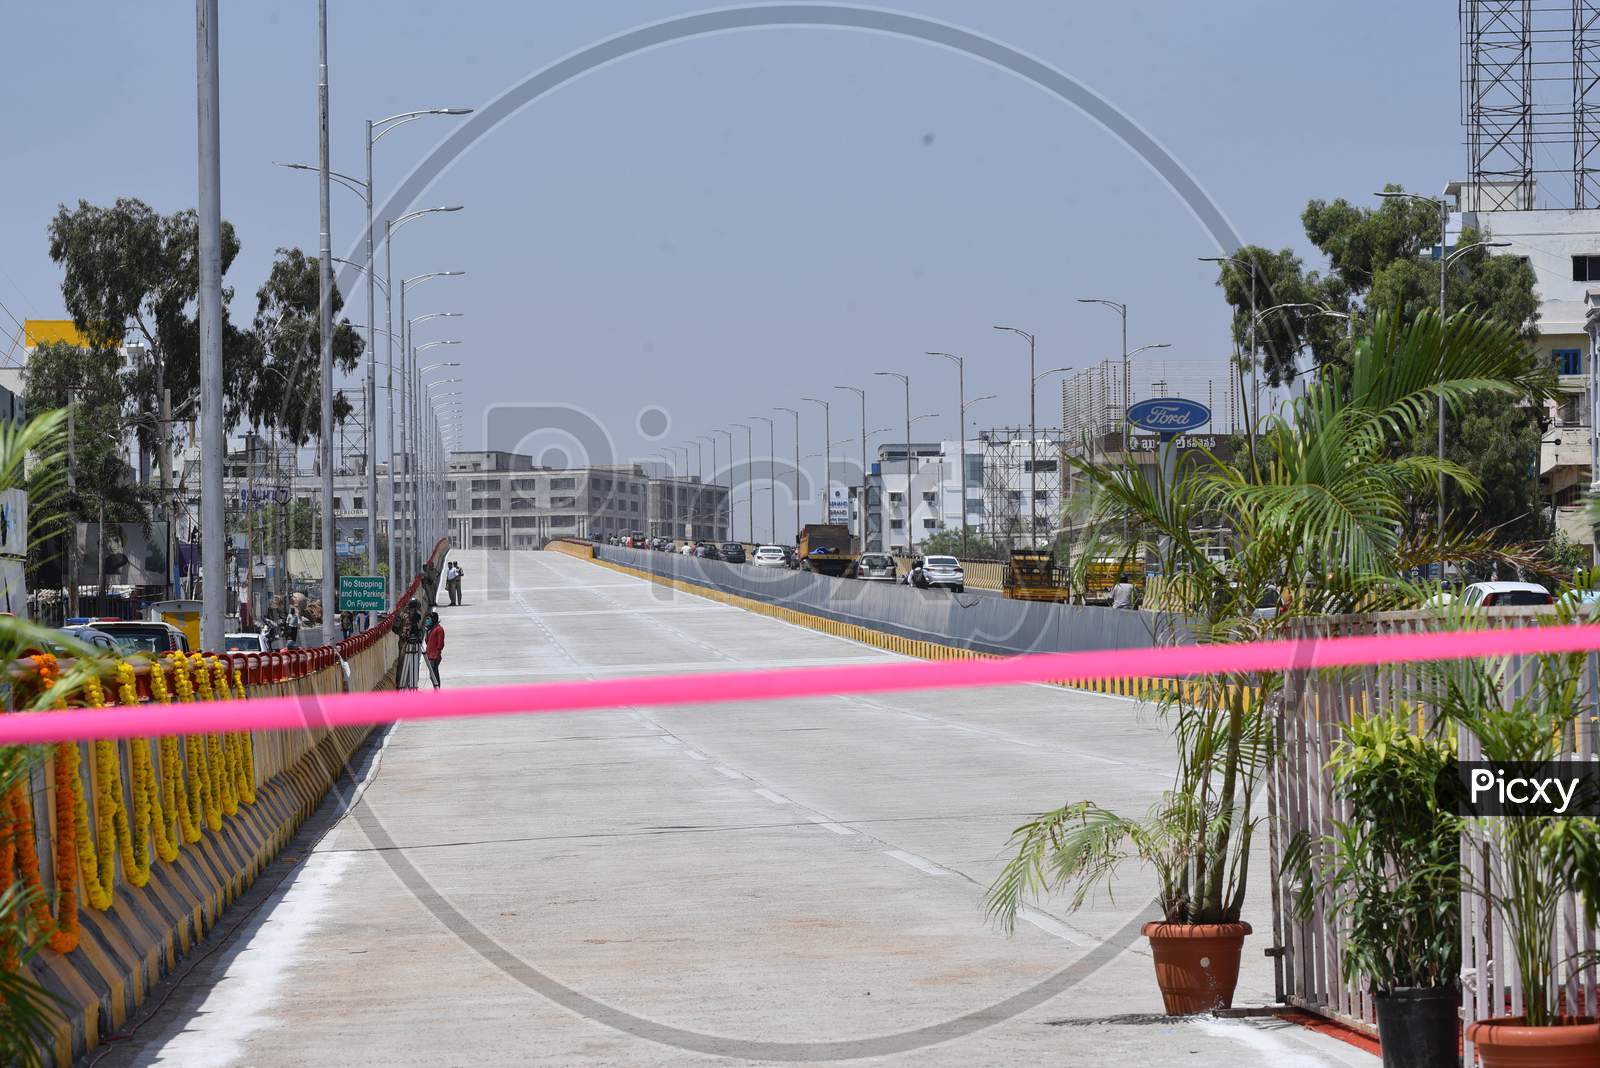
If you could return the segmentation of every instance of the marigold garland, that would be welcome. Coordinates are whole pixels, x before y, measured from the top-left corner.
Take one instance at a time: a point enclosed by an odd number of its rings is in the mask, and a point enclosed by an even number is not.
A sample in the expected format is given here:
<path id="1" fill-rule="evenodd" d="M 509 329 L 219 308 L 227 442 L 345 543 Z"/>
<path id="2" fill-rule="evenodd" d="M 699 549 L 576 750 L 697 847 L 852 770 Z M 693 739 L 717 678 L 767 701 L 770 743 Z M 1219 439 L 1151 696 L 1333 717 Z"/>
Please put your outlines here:
<path id="1" fill-rule="evenodd" d="M 170 835 L 174 850 L 184 843 L 198 843 L 200 836 L 200 818 L 197 806 L 191 806 L 184 782 L 183 763 L 180 753 L 180 739 L 169 735 L 159 739 L 162 779 L 162 803 L 168 820 L 176 820 L 177 827 Z M 165 665 L 159 662 L 151 663 L 149 676 L 152 699 L 159 703 L 172 703 L 173 698 L 167 683 Z"/>
<path id="2" fill-rule="evenodd" d="M 134 738 L 129 740 L 130 763 L 132 778 L 135 868 L 142 848 L 147 858 L 146 832 L 154 840 L 155 854 L 167 863 L 174 862 L 178 852 L 177 844 L 169 838 L 168 819 L 163 808 L 160 784 L 155 776 L 149 738 Z M 132 708 L 140 703 L 135 672 L 131 665 L 121 662 L 117 669 L 119 704 Z M 147 871 L 150 864 L 147 859 L 144 864 Z"/>

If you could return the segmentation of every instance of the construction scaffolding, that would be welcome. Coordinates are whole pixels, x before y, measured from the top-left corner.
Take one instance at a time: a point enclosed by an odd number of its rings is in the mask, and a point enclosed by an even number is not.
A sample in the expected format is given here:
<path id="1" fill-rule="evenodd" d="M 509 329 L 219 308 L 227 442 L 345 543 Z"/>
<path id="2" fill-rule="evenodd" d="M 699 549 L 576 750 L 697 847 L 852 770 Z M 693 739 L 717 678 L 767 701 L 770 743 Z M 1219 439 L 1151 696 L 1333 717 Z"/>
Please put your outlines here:
<path id="1" fill-rule="evenodd" d="M 1600 206 L 1600 0 L 1574 0 L 1569 4 L 1527 0 L 1460 0 L 1460 106 L 1468 150 L 1469 188 L 1463 211 L 1529 210 L 1536 208 L 1586 208 Z"/>
<path id="2" fill-rule="evenodd" d="M 982 531 L 1006 553 L 1014 548 L 1049 547 L 1060 521 L 1064 431 L 1051 427 L 1040 427 L 1031 433 L 1029 427 L 1003 427 L 978 432 L 977 445 L 983 457 L 985 513 Z"/>

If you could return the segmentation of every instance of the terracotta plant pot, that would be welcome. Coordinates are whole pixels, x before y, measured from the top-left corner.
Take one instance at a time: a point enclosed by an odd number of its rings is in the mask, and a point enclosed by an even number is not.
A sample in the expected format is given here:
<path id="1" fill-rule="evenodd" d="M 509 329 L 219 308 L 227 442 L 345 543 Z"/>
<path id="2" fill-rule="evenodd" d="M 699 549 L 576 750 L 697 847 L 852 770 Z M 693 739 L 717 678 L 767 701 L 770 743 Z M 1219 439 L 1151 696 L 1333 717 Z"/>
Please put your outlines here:
<path id="1" fill-rule="evenodd" d="M 1484 1068 L 1562 1068 L 1600 1065 L 1600 1024 L 1589 1018 L 1565 1021 L 1559 1025 L 1547 1027 L 1528 1027 L 1522 1017 L 1498 1017 L 1472 1022 L 1466 1028 L 1466 1038 L 1476 1045 L 1479 1059 Z"/>
<path id="2" fill-rule="evenodd" d="M 1167 1015 L 1189 1015 L 1230 1007 L 1238 978 L 1243 938 L 1253 931 L 1249 923 L 1203 924 L 1185 924 L 1151 921 L 1141 929 L 1150 940 L 1158 985 Z"/>

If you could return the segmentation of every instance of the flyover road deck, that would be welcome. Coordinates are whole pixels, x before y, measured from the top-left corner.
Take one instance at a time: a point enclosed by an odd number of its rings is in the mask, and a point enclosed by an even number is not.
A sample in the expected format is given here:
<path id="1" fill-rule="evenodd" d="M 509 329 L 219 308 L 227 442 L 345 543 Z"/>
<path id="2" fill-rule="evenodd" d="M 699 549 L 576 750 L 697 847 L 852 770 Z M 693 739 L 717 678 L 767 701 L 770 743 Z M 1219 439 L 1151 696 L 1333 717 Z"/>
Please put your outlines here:
<path id="1" fill-rule="evenodd" d="M 1139 924 L 1151 914 L 1152 880 L 1131 866 L 1116 895 L 1071 914 L 1060 899 L 1046 901 L 1008 936 L 985 921 L 983 902 L 1009 831 L 1034 811 L 1086 796 L 1126 812 L 1141 813 L 1169 781 L 1173 749 L 1151 713 L 1131 702 L 1040 685 L 999 689 L 407 724 L 388 732 L 358 802 L 317 841 L 302 843 L 288 874 L 187 975 L 156 994 L 161 1004 L 103 1059 L 108 1065 L 703 1065 L 798 1062 L 915 1065 L 1372 1065 L 1376 1059 L 1335 1040 L 1275 1020 L 1164 1019 Z M 887 654 L 549 552 L 464 553 L 466 604 L 446 609 L 445 686 L 882 661 Z M 1238 1003 L 1266 1005 L 1273 995 L 1265 932 L 1249 940 Z M 1247 914 L 1269 932 L 1269 903 L 1256 893 Z"/>

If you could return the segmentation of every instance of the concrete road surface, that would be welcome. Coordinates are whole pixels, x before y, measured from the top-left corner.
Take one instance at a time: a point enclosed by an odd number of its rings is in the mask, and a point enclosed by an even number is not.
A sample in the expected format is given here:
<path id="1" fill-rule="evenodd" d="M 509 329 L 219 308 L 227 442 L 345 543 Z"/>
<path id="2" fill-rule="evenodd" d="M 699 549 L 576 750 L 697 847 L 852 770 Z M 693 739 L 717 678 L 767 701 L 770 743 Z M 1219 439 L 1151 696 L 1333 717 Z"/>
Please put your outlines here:
<path id="1" fill-rule="evenodd" d="M 1060 899 L 1044 902 L 1009 936 L 984 921 L 983 898 L 1010 830 L 1035 811 L 1087 796 L 1130 814 L 1142 812 L 1170 780 L 1172 748 L 1149 712 L 1128 701 L 1039 686 L 989 690 L 441 722 L 397 727 L 361 769 L 365 791 L 347 813 L 330 806 L 247 899 L 187 976 L 155 993 L 160 1005 L 103 1059 L 103 1065 L 705 1065 L 800 1062 L 887 1065 L 1225 1065 L 1229 1068 L 1377 1064 L 1354 1048 L 1274 1020 L 1165 1019 L 1138 924 L 1151 915 L 1152 880 L 1131 864 L 1115 895 L 1070 914 Z M 465 553 L 466 605 L 446 610 L 445 686 L 885 661 L 889 654 L 751 614 L 554 553 Z M 1246 910 L 1263 932 L 1248 940 L 1238 1005 L 1271 1002 L 1270 911 L 1263 891 Z"/>

